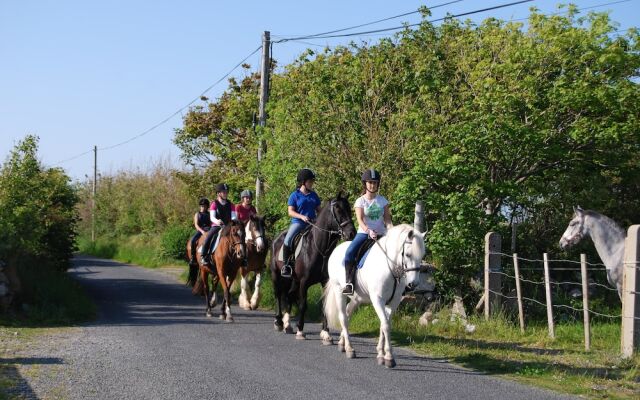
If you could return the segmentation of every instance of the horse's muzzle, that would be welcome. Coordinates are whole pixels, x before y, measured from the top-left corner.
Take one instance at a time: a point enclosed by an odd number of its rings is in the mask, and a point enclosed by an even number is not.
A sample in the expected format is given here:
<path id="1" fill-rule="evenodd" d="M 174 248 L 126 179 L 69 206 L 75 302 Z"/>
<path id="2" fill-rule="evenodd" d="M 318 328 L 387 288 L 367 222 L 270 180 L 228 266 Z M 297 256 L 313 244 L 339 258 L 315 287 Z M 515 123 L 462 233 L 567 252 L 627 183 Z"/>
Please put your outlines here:
<path id="1" fill-rule="evenodd" d="M 406 289 L 407 292 L 412 292 L 416 289 L 418 285 L 412 282 L 407 284 Z"/>

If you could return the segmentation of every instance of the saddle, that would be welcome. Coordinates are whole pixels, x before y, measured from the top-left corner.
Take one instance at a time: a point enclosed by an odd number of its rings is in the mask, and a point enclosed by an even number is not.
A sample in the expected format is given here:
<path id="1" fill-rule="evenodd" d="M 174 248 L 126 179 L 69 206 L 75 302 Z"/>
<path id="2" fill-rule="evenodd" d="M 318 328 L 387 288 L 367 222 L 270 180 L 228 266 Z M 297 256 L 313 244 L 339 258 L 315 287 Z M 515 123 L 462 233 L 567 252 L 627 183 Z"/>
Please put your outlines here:
<path id="1" fill-rule="evenodd" d="M 292 246 L 295 250 L 293 253 L 293 260 L 297 259 L 302 247 L 302 242 L 303 244 L 302 238 L 309 233 L 311 229 L 311 225 L 309 225 L 296 235 L 295 235 L 292 242 Z M 284 262 L 283 254 L 283 250 L 282 245 L 277 254 L 277 261 Z"/>
<path id="2" fill-rule="evenodd" d="M 357 270 L 362 268 L 367 257 L 371 249 L 375 243 L 375 240 L 371 239 L 372 238 L 367 238 L 361 246 L 356 254 L 355 259 Z"/>

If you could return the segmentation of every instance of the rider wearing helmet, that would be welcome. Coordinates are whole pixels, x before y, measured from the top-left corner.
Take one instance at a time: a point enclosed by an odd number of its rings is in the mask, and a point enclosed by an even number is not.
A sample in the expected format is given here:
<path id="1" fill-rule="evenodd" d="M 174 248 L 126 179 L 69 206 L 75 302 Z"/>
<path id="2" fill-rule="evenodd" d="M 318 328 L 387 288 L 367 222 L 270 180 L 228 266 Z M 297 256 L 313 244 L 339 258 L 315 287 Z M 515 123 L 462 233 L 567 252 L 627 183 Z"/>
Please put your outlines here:
<path id="1" fill-rule="evenodd" d="M 252 199 L 253 195 L 250 190 L 243 190 L 241 193 L 241 203 L 235 206 L 235 208 L 238 220 L 245 223 L 249 220 L 251 216 L 257 214 L 256 208 L 252 204 Z"/>
<path id="2" fill-rule="evenodd" d="M 346 285 L 342 292 L 350 296 L 354 291 L 353 282 L 356 270 L 355 259 L 357 252 L 366 239 L 369 238 L 376 240 L 385 234 L 388 228 L 392 226 L 391 216 L 387 199 L 378 193 L 381 177 L 380 173 L 376 170 L 372 169 L 368 169 L 362 173 L 361 179 L 363 187 L 362 195 L 355 202 L 354 207 L 358 223 L 358 232 L 346 251 L 344 261 L 346 276 Z"/>
<path id="3" fill-rule="evenodd" d="M 284 240 L 283 249 L 283 256 L 284 264 L 281 271 L 281 276 L 287 278 L 291 277 L 293 270 L 291 256 L 292 249 L 291 248 L 294 237 L 307 226 L 309 221 L 315 219 L 320 208 L 321 202 L 319 197 L 313 189 L 313 187 L 316 177 L 313 171 L 307 168 L 303 168 L 298 172 L 297 179 L 297 187 L 295 191 L 290 194 L 288 201 L 288 214 L 291 218 L 291 223 Z"/>
<path id="4" fill-rule="evenodd" d="M 212 226 L 207 235 L 203 247 L 203 263 L 208 266 L 211 266 L 211 248 L 212 243 L 215 243 L 215 238 L 220 230 L 233 219 L 237 219 L 234 205 L 227 199 L 229 188 L 225 182 L 217 185 L 216 189 L 217 195 L 216 200 L 210 204 L 209 212 Z"/>
<path id="5" fill-rule="evenodd" d="M 196 229 L 196 233 L 192 236 L 191 241 L 191 255 L 190 264 L 196 264 L 196 250 L 197 242 L 201 236 L 205 234 L 209 231 L 211 227 L 211 223 L 210 216 L 207 210 L 209 209 L 210 203 L 208 199 L 203 197 L 199 201 L 199 211 L 194 214 L 193 221 L 194 225 Z"/>

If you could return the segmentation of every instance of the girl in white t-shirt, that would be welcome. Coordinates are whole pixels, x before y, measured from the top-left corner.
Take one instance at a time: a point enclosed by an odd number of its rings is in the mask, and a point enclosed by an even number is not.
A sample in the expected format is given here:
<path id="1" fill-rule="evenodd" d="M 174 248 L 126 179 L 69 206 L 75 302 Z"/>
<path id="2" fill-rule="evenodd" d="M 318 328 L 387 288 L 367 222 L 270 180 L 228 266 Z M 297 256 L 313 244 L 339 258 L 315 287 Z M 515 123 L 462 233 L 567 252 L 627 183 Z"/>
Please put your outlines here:
<path id="1" fill-rule="evenodd" d="M 359 249 L 368 237 L 375 240 L 385 234 L 388 228 L 392 226 L 391 217 L 387 199 L 378 194 L 379 185 L 381 176 L 379 172 L 373 169 L 368 169 L 362 175 L 363 191 L 362 195 L 356 200 L 354 206 L 358 223 L 358 230 L 355 237 L 346 251 L 344 261 L 346 276 L 346 285 L 342 293 L 349 295 L 353 294 L 353 280 L 356 270 L 355 257 Z"/>

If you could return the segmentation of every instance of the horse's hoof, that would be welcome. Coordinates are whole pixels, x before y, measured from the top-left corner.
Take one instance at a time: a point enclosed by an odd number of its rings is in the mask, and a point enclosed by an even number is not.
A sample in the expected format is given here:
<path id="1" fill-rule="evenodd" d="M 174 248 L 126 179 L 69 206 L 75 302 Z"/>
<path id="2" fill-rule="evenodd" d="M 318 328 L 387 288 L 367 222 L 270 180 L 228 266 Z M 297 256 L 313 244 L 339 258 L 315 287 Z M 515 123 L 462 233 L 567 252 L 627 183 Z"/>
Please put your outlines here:
<path id="1" fill-rule="evenodd" d="M 384 365 L 385 363 L 384 357 L 377 357 L 377 364 L 380 365 Z"/>
<path id="2" fill-rule="evenodd" d="M 287 334 L 291 334 L 293 333 L 293 329 L 289 326 L 285 328 L 284 331 Z"/>
<path id="3" fill-rule="evenodd" d="M 323 339 L 322 341 L 322 345 L 326 346 L 333 345 L 334 343 L 332 338 L 327 338 L 329 339 Z"/>
<path id="4" fill-rule="evenodd" d="M 340 343 L 338 346 L 339 351 L 341 352 L 345 352 L 345 348 L 344 344 Z"/>
<path id="5" fill-rule="evenodd" d="M 277 322 L 275 323 L 274 324 L 274 330 L 279 332 L 283 331 L 283 326 L 278 324 Z"/>
<path id="6" fill-rule="evenodd" d="M 233 317 L 229 316 L 228 315 L 225 319 L 225 322 L 229 323 L 234 322 L 234 321 Z"/>
<path id="7" fill-rule="evenodd" d="M 220 315 L 219 318 L 220 320 L 224 320 L 227 318 L 223 315 Z"/>
<path id="8" fill-rule="evenodd" d="M 352 351 L 348 351 L 346 352 L 346 356 L 349 360 L 350 359 L 356 358 L 356 355 L 354 350 L 350 350 Z"/>
<path id="9" fill-rule="evenodd" d="M 385 367 L 388 368 L 394 368 L 396 365 L 396 363 L 394 359 L 390 359 L 390 360 L 385 359 L 384 362 Z"/>
<path id="10" fill-rule="evenodd" d="M 205 315 L 207 318 L 211 318 L 212 316 L 213 315 L 209 312 L 206 312 Z"/>
<path id="11" fill-rule="evenodd" d="M 298 340 L 305 340 L 306 338 L 306 334 L 303 332 L 298 331 L 295 338 Z"/>

